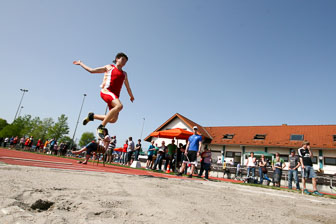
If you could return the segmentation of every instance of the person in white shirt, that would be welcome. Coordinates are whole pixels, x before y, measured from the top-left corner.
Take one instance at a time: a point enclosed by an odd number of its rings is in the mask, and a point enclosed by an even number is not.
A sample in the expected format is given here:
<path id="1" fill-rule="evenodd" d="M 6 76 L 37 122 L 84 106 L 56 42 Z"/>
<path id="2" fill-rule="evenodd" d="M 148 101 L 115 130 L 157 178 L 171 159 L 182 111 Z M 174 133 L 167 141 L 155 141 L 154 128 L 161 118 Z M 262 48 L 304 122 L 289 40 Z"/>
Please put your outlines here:
<path id="1" fill-rule="evenodd" d="M 250 158 L 249 156 L 248 158 L 245 165 L 247 166 L 247 178 L 250 177 L 250 172 L 252 173 L 251 177 L 254 177 L 255 175 L 256 159 L 254 156 L 254 154 L 252 151 L 250 154 Z"/>

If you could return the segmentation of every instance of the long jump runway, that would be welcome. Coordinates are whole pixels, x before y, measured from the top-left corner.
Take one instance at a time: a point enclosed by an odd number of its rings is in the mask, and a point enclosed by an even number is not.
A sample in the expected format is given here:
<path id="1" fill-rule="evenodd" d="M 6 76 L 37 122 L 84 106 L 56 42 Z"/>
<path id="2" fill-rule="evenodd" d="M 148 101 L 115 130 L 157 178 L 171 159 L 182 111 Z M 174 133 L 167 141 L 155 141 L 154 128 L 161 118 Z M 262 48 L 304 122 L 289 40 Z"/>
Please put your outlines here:
<path id="1" fill-rule="evenodd" d="M 139 175 L 144 176 L 166 178 L 189 179 L 185 177 L 179 177 L 174 175 L 170 175 L 163 173 L 159 173 L 148 170 L 135 169 L 133 168 L 119 166 L 107 165 L 105 163 L 105 168 L 102 163 L 98 165 L 91 162 L 85 165 L 77 163 L 78 160 L 71 159 L 60 157 L 43 154 L 40 154 L 22 151 L 0 148 L 0 162 L 5 162 L 3 163 L 14 165 L 29 166 L 50 168 L 67 170 L 82 171 L 103 172 L 107 172 L 123 174 L 132 175 Z M 242 182 L 240 181 L 219 178 L 211 178 L 213 179 L 231 182 Z M 201 180 L 203 179 L 195 178 L 195 180 Z"/>
<path id="2" fill-rule="evenodd" d="M 77 163 L 77 160 L 47 155 L 7 149 L 0 148 L 0 162 L 3 162 L 7 164 L 15 165 L 30 166 L 50 168 L 81 171 L 106 172 L 133 175 L 141 175 L 158 177 L 171 178 L 182 178 L 171 175 L 169 175 L 162 173 L 158 173 L 145 170 L 136 169 L 125 167 L 116 166 L 110 165 L 105 165 L 105 167 L 101 164 L 97 165 L 96 162 L 94 166 L 92 162 L 90 162 L 86 165 L 80 164 Z"/>

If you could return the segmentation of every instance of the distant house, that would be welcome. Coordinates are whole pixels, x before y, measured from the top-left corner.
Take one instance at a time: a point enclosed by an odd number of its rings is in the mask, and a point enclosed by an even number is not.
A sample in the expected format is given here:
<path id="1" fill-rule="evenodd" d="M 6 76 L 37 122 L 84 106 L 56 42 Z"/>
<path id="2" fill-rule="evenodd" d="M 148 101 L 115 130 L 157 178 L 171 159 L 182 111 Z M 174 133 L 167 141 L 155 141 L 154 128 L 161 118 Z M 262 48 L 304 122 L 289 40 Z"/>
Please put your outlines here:
<path id="1" fill-rule="evenodd" d="M 200 125 L 181 115 L 176 113 L 154 131 L 166 130 L 176 128 L 180 128 L 191 131 L 193 126 L 197 125 L 199 133 L 203 136 L 203 145 L 208 145 L 213 153 L 213 160 L 223 159 L 237 163 L 244 164 L 245 158 L 249 152 L 253 152 L 260 151 L 275 154 L 277 151 L 285 161 L 288 161 L 288 156 L 292 149 L 296 150 L 301 147 L 302 142 L 306 140 L 310 141 L 314 156 L 313 161 L 315 169 L 323 169 L 325 173 L 333 174 L 336 173 L 336 125 L 289 125 L 285 124 L 277 126 L 229 126 L 207 127 Z M 170 143 L 171 140 L 165 139 L 152 138 L 160 145 L 160 140 L 166 140 L 166 143 Z M 144 140 L 151 141 L 152 137 L 148 135 Z M 184 140 L 179 140 L 179 143 L 187 144 Z"/>

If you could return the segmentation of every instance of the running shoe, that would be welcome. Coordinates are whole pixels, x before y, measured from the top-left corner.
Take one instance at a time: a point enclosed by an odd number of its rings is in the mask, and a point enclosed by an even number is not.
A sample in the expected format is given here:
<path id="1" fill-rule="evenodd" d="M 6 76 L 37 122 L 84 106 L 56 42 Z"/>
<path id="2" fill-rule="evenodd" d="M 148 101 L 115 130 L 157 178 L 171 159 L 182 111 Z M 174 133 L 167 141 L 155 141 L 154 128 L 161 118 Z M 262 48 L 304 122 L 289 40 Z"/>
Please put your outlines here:
<path id="1" fill-rule="evenodd" d="M 180 173 L 176 174 L 176 176 L 182 176 L 182 173 L 178 172 Z"/>
<path id="2" fill-rule="evenodd" d="M 304 189 L 303 193 L 308 195 L 312 195 L 311 194 L 307 189 Z"/>
<path id="3" fill-rule="evenodd" d="M 188 178 L 192 178 L 192 177 L 191 173 L 189 176 L 188 174 Z"/>
<path id="4" fill-rule="evenodd" d="M 83 125 L 86 125 L 89 121 L 93 121 L 94 119 L 94 113 L 91 112 L 87 114 L 89 115 L 83 120 Z"/>
<path id="5" fill-rule="evenodd" d="M 317 191 L 315 191 L 311 194 L 318 196 L 323 196 L 323 194 Z"/>
<path id="6" fill-rule="evenodd" d="M 104 135 L 104 126 L 103 125 L 99 125 L 97 129 L 97 135 L 98 139 L 102 140 L 102 138 L 103 140 L 105 136 Z"/>

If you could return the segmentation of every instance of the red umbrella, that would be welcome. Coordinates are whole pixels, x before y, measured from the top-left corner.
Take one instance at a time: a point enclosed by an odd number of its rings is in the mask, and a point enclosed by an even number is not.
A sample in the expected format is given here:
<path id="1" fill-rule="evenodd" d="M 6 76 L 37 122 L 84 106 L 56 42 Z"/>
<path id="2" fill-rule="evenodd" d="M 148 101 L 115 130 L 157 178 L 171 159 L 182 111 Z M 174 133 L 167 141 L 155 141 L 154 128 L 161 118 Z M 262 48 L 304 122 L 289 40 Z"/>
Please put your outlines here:
<path id="1" fill-rule="evenodd" d="M 183 139 L 187 140 L 193 133 L 189 131 L 179 128 L 174 128 L 176 129 L 172 129 L 160 131 L 156 131 L 150 134 L 150 136 L 155 137 L 161 138 L 165 138 L 174 139 L 174 138 L 179 139 Z"/>
<path id="2" fill-rule="evenodd" d="M 123 148 L 115 148 L 114 151 L 122 152 Z"/>

